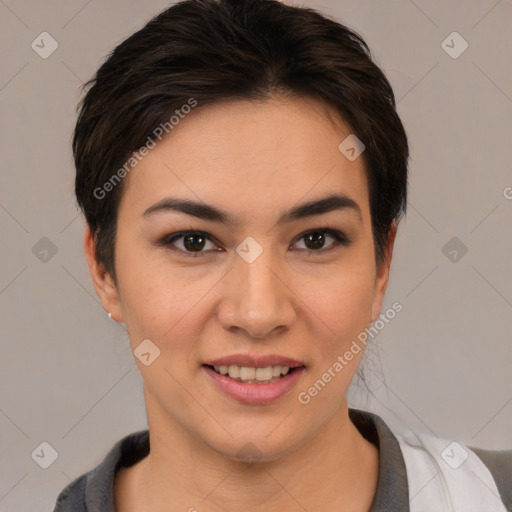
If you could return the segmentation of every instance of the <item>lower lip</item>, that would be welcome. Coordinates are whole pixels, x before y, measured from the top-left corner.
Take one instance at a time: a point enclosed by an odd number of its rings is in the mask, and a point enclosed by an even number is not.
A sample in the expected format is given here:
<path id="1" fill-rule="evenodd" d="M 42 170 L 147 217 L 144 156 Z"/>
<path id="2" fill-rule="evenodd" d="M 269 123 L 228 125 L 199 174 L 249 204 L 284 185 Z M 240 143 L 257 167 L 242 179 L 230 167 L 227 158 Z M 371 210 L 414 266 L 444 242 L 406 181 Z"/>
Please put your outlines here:
<path id="1" fill-rule="evenodd" d="M 207 366 L 202 366 L 206 372 L 214 381 L 217 386 L 227 395 L 241 402 L 249 404 L 267 404 L 276 401 L 288 393 L 295 385 L 305 369 L 304 366 L 296 368 L 295 370 L 276 381 L 271 383 L 265 384 L 245 383 L 237 381 L 216 372 Z"/>

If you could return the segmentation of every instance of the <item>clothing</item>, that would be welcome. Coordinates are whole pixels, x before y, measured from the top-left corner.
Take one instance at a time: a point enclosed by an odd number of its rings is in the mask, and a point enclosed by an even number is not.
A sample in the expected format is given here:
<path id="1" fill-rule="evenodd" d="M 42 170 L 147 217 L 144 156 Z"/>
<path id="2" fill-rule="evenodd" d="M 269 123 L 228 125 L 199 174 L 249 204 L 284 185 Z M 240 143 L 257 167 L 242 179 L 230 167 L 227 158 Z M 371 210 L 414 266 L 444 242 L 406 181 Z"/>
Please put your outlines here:
<path id="1" fill-rule="evenodd" d="M 414 510 L 417 497 L 424 495 L 429 489 L 427 484 L 423 490 L 412 489 L 415 494 L 410 492 L 409 485 L 413 479 L 409 478 L 403 452 L 409 458 L 411 457 L 413 441 L 420 438 L 400 434 L 396 437 L 380 417 L 371 413 L 354 409 L 348 409 L 351 420 L 365 438 L 379 448 L 379 473 L 377 489 L 370 512 L 409 512 Z M 115 474 L 121 466 L 129 467 L 149 454 L 149 430 L 144 430 L 129 435 L 117 442 L 98 466 L 94 469 L 71 482 L 59 495 L 53 512 L 115 512 L 113 488 Z M 489 471 L 499 495 L 498 504 L 512 511 L 512 450 L 493 451 L 464 447 L 476 461 Z M 462 463 L 454 474 L 464 476 L 469 472 Z M 423 512 L 451 512 L 451 509 L 417 509 Z M 482 484 L 482 492 L 490 492 L 488 488 Z M 463 512 L 484 512 L 477 509 Z M 431 481 L 436 481 L 435 475 Z"/>
<path id="2" fill-rule="evenodd" d="M 454 442 L 428 435 L 415 433 L 410 430 L 397 435 L 407 470 L 411 512 L 447 511 L 456 512 L 476 511 L 481 512 L 509 512 L 502 500 L 496 482 L 489 469 L 474 451 Z M 509 481 L 512 475 L 509 471 Z"/>

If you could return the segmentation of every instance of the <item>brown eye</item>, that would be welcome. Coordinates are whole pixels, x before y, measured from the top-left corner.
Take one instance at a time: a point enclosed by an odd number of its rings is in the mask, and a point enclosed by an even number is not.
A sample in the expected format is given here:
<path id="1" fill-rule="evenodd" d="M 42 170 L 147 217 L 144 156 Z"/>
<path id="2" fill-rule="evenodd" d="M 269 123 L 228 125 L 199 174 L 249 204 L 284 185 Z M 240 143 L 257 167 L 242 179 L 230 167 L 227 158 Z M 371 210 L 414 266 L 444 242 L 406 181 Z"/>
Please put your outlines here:
<path id="1" fill-rule="evenodd" d="M 213 238 L 209 235 L 205 233 L 197 231 L 187 231 L 169 235 L 158 243 L 173 251 L 185 256 L 198 257 L 204 256 L 209 252 L 223 250 L 215 244 Z M 339 246 L 348 246 L 352 242 L 341 232 L 327 228 L 322 228 L 302 234 L 298 239 L 299 241 L 304 240 L 305 247 L 299 249 L 307 251 L 311 254 L 316 254 L 320 255 L 335 249 Z M 325 249 L 325 246 L 330 238 L 332 241 Z M 206 244 L 212 244 L 209 249 Z"/>
<path id="2" fill-rule="evenodd" d="M 207 251 L 215 250 L 217 246 L 213 242 L 212 238 L 208 235 L 204 233 L 195 231 L 190 231 L 186 232 L 182 232 L 173 234 L 164 238 L 160 243 L 162 245 L 169 248 L 171 250 L 181 253 L 186 256 L 196 257 L 205 255 Z M 204 249 L 209 242 L 213 247 Z M 218 247 L 217 250 L 221 250 Z"/>
<path id="3" fill-rule="evenodd" d="M 185 248 L 189 251 L 199 251 L 203 249 L 206 241 L 206 237 L 201 234 L 190 234 L 183 236 L 183 244 Z"/>
<path id="4" fill-rule="evenodd" d="M 322 232 L 315 232 L 309 234 L 304 237 L 305 243 L 308 248 L 316 250 L 322 248 L 325 242 L 325 234 Z"/>
<path id="5" fill-rule="evenodd" d="M 315 253 L 315 252 L 321 254 L 336 248 L 338 246 L 348 246 L 351 242 L 344 234 L 338 231 L 326 228 L 316 230 L 307 232 L 299 237 L 299 240 L 304 240 L 305 247 L 302 249 Z M 335 241 L 326 248 L 324 247 L 329 238 Z"/>

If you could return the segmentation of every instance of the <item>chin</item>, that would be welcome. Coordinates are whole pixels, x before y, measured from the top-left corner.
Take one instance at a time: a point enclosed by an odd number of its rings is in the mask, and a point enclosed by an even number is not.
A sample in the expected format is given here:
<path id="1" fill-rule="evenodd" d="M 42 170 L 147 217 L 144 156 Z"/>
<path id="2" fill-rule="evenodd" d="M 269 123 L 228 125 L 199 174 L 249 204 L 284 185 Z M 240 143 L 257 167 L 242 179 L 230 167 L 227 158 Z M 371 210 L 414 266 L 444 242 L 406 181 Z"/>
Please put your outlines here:
<path id="1" fill-rule="evenodd" d="M 270 462 L 278 460 L 295 449 L 300 442 L 295 438 L 296 432 L 292 438 L 291 432 L 282 429 L 279 434 L 270 432 L 275 429 L 276 423 L 270 428 L 265 428 L 237 430 L 237 434 L 231 437 L 224 431 L 222 431 L 222 439 L 212 439 L 210 431 L 204 442 L 220 455 L 225 458 L 245 463 L 248 467 L 257 463 Z"/>

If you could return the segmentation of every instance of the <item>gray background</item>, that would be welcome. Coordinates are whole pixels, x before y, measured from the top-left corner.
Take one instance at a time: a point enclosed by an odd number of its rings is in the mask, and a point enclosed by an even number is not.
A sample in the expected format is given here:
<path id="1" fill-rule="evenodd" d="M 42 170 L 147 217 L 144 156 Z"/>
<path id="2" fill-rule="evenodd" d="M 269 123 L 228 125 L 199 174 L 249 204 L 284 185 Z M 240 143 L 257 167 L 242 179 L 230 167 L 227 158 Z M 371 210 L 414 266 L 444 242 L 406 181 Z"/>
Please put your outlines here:
<path id="1" fill-rule="evenodd" d="M 454 0 L 326 1 L 305 3 L 337 18 L 362 34 L 394 87 L 401 116 L 409 135 L 412 153 L 408 216 L 400 226 L 387 298 L 383 311 L 397 300 L 405 309 L 374 338 L 365 374 L 374 396 L 354 386 L 350 404 L 376 411 L 392 424 L 398 417 L 409 426 L 475 446 L 512 448 L 511 310 L 512 304 L 512 199 L 511 147 L 512 91 L 512 4 L 510 0 Z M 122 326 L 108 320 L 94 293 L 82 251 L 82 220 L 75 208 L 70 140 L 81 83 L 91 77 L 109 50 L 169 3 L 157 0 L 57 1 L 0 0 L 2 66 L 0 71 L 1 153 L 0 223 L 3 243 L 0 276 L 1 339 L 0 378 L 0 511 L 50 511 L 58 492 L 73 479 L 98 464 L 112 445 L 124 435 L 146 427 L 141 381 Z M 59 453 L 57 460 L 45 471 L 30 456 L 44 440 Z M 450 57 L 440 43 L 455 30 L 470 44 L 459 58 Z M 58 42 L 57 50 L 44 60 L 30 46 L 44 30 Z M 461 50 L 460 42 L 447 40 L 453 51 Z M 468 249 L 462 258 L 461 243 Z"/>

